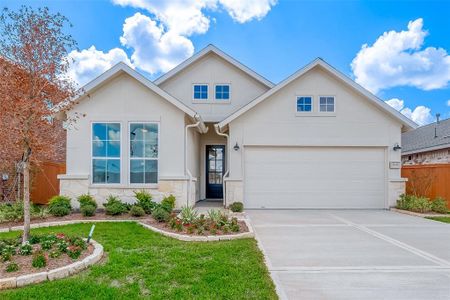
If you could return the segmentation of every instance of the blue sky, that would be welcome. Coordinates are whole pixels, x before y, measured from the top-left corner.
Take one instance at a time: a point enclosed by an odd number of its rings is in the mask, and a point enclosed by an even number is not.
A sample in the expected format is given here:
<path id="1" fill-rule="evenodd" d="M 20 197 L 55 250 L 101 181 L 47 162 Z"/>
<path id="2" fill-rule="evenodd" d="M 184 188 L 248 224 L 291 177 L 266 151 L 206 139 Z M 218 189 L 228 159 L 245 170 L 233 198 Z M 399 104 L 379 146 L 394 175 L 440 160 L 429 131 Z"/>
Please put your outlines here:
<path id="1" fill-rule="evenodd" d="M 253 0 L 252 5 L 241 4 L 245 1 L 217 0 L 196 1 L 192 0 L 167 1 L 151 0 L 106 0 L 82 1 L 64 0 L 42 1 L 0 0 L 0 4 L 15 10 L 22 4 L 37 6 L 46 6 L 67 16 L 74 25 L 70 32 L 78 42 L 79 51 L 75 51 L 71 54 L 79 62 L 73 66 L 73 76 L 82 84 L 121 60 L 125 61 L 152 79 L 157 77 L 193 53 L 212 43 L 264 76 L 276 83 L 317 57 L 321 57 L 371 91 L 419 123 L 431 122 L 438 111 L 444 119 L 450 117 L 450 57 L 447 53 L 450 49 L 450 1 L 335 1 Z M 387 31 L 385 38 L 379 38 Z M 366 49 L 360 50 L 365 43 Z"/>

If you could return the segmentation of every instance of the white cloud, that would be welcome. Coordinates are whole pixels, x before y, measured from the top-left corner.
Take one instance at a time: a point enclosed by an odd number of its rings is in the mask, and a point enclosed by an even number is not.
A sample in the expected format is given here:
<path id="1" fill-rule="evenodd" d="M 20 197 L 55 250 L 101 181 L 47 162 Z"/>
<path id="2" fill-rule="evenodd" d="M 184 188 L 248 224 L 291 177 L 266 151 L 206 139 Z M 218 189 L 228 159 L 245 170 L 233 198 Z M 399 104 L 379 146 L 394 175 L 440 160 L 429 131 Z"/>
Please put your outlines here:
<path id="1" fill-rule="evenodd" d="M 269 11 L 271 10 L 272 6 L 276 5 L 277 0 L 245 0 L 247 1 L 239 0 L 219 0 L 219 2 L 225 9 L 233 19 L 240 23 L 244 23 L 250 21 L 254 19 L 259 20 L 266 16 Z"/>
<path id="2" fill-rule="evenodd" d="M 351 67 L 355 76 L 356 81 L 371 91 L 375 93 L 381 90 L 397 86 L 413 86 L 423 90 L 431 90 L 445 87 L 450 80 L 450 57 L 445 49 L 433 47 L 422 48 L 428 32 L 423 29 L 423 20 L 421 18 L 408 22 L 408 30 L 399 32 L 393 31 L 385 32 L 377 39 L 373 45 L 364 44 L 351 63 Z"/>
<path id="3" fill-rule="evenodd" d="M 447 101 L 447 106 L 449 106 L 450 108 L 450 100 Z"/>
<path id="4" fill-rule="evenodd" d="M 123 6 L 130 6 L 147 10 L 155 16 L 158 21 L 166 27 L 166 30 L 182 35 L 189 36 L 195 33 L 200 34 L 208 32 L 210 20 L 202 11 L 203 9 L 215 7 L 215 1 L 183 0 L 168 1 L 156 0 L 112 0 L 113 3 Z"/>
<path id="5" fill-rule="evenodd" d="M 401 113 L 415 122 L 420 125 L 424 125 L 433 122 L 433 117 L 431 114 L 431 109 L 427 107 L 423 106 L 417 106 L 413 111 L 409 108 L 404 106 L 404 101 L 400 99 L 396 98 L 395 98 L 385 101 L 385 102 L 395 109 L 401 112 Z"/>
<path id="6" fill-rule="evenodd" d="M 221 8 L 228 12 L 233 19 L 240 23 L 244 23 L 255 19 L 259 20 L 263 18 L 277 2 L 277 0 L 251 0 L 247 1 L 231 0 L 111 0 L 115 5 L 128 6 L 148 10 L 150 17 L 139 12 L 126 19 L 123 25 L 123 33 L 120 39 L 121 45 L 131 50 L 131 55 L 130 59 L 122 48 L 114 48 L 107 52 L 97 51 L 94 46 L 88 49 L 80 51 L 72 51 L 69 56 L 77 61 L 70 68 L 69 74 L 73 79 L 81 84 L 88 82 L 121 60 L 151 74 L 168 71 L 194 53 L 194 46 L 189 37 L 194 34 L 205 34 L 209 29 L 211 20 L 206 11 L 216 11 Z"/>
<path id="7" fill-rule="evenodd" d="M 98 76 L 119 62 L 123 62 L 133 67 L 133 65 L 124 50 L 118 48 L 114 48 L 106 52 L 101 51 L 96 49 L 94 45 L 89 48 L 80 51 L 74 50 L 69 53 L 69 58 L 74 60 L 70 67 L 68 75 L 76 82 L 80 85 L 84 85 L 89 81 Z"/>
<path id="8" fill-rule="evenodd" d="M 149 17 L 137 12 L 135 15 L 126 19 L 123 28 L 123 34 L 120 40 L 123 46 L 133 49 L 133 53 L 131 57 L 132 62 L 141 69 L 152 74 L 162 71 L 164 72 L 169 70 L 185 59 L 191 56 L 194 51 L 194 47 L 191 41 L 187 38 L 171 30 L 166 32 L 163 27 Z"/>

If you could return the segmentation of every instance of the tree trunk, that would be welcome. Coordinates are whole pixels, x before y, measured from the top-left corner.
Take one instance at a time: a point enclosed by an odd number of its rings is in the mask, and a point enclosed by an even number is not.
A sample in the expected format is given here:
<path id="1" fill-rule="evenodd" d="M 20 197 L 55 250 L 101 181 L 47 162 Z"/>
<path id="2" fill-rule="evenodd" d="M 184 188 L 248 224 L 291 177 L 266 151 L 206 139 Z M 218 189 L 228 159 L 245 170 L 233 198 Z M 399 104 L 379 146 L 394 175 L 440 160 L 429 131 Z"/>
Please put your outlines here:
<path id="1" fill-rule="evenodd" d="M 23 195 L 24 217 L 24 225 L 23 238 L 22 242 L 23 244 L 27 242 L 29 238 L 30 228 L 30 178 L 29 161 L 27 156 L 24 160 L 23 165 Z"/>

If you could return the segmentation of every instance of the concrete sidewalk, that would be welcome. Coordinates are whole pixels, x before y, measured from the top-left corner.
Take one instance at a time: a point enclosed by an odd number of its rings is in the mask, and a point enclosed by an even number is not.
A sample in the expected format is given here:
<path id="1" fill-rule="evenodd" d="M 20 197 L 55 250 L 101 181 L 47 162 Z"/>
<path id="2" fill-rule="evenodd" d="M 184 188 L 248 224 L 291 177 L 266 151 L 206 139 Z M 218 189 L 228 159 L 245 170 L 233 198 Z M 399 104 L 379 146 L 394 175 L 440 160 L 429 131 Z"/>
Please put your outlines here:
<path id="1" fill-rule="evenodd" d="M 252 210 L 246 211 L 252 223 L 259 242 L 265 253 L 268 267 L 276 283 L 281 298 L 295 299 L 450 299 L 450 225 L 420 218 L 388 211 L 366 210 L 334 210 L 330 211 L 302 210 Z"/>

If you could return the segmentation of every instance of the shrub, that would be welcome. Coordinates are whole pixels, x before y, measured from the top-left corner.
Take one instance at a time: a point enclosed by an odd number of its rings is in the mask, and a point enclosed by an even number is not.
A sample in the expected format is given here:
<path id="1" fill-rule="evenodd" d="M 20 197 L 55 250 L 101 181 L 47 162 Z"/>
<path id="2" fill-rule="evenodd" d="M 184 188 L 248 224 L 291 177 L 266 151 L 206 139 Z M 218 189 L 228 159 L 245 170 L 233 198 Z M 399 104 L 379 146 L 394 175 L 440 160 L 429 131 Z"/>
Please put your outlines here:
<path id="1" fill-rule="evenodd" d="M 432 208 L 432 202 L 427 198 L 423 197 L 419 197 L 412 195 L 406 195 L 402 194 L 397 202 L 397 208 L 411 211 L 423 213 L 430 212 Z"/>
<path id="2" fill-rule="evenodd" d="M 70 239 L 70 243 L 74 246 L 79 247 L 81 249 L 87 249 L 87 243 L 80 237 L 73 237 L 71 238 Z"/>
<path id="3" fill-rule="evenodd" d="M 176 200 L 175 196 L 171 195 L 169 196 L 164 198 L 161 202 L 161 207 L 162 207 L 167 211 L 170 213 L 174 209 Z"/>
<path id="4" fill-rule="evenodd" d="M 33 248 L 32 247 L 29 242 L 24 243 L 26 244 L 20 246 L 19 250 L 19 254 L 24 256 L 29 255 L 33 254 L 32 253 Z"/>
<path id="5" fill-rule="evenodd" d="M 34 217 L 42 219 L 47 217 L 49 212 L 48 213 L 48 209 L 44 206 L 42 205 L 32 204 L 31 206 L 31 210 L 30 212 L 32 217 Z"/>
<path id="6" fill-rule="evenodd" d="M 4 222 L 13 221 L 15 222 L 24 220 L 23 219 L 23 202 L 21 201 L 16 201 L 18 202 L 0 204 L 0 221 Z"/>
<path id="7" fill-rule="evenodd" d="M 114 196 L 110 195 L 107 200 L 108 201 L 104 204 L 105 210 L 107 215 L 120 215 L 126 212 L 127 208 L 125 204 L 116 196 Z"/>
<path id="8" fill-rule="evenodd" d="M 68 245 L 68 243 L 64 240 L 59 241 L 56 245 L 56 246 L 58 249 L 58 251 L 62 252 L 66 252 Z"/>
<path id="9" fill-rule="evenodd" d="M 47 264 L 47 259 L 42 251 L 35 253 L 32 260 L 32 266 L 35 268 L 42 268 L 46 266 Z"/>
<path id="10" fill-rule="evenodd" d="M 152 210 L 157 206 L 156 202 L 152 201 L 152 195 L 149 193 L 143 190 L 141 191 L 135 191 L 135 197 L 137 200 L 137 205 L 141 207 L 145 212 L 147 214 L 151 214 Z"/>
<path id="11" fill-rule="evenodd" d="M 135 205 L 131 207 L 130 212 L 131 215 L 136 217 L 140 217 L 145 215 L 145 211 L 141 206 Z"/>
<path id="12" fill-rule="evenodd" d="M 15 272 L 19 270 L 19 267 L 17 263 L 13 262 L 12 262 L 8 264 L 6 268 L 6 272 Z"/>
<path id="13" fill-rule="evenodd" d="M 61 257 L 59 256 L 63 253 L 58 249 L 55 249 L 49 252 L 49 257 L 52 258 L 56 258 Z"/>
<path id="14" fill-rule="evenodd" d="M 2 261 L 5 262 L 10 260 L 12 256 L 13 255 L 9 252 L 2 252 L 1 257 Z"/>
<path id="15" fill-rule="evenodd" d="M 233 232 L 239 232 L 240 228 L 237 218 L 232 218 L 231 221 L 230 226 L 230 230 Z"/>
<path id="16" fill-rule="evenodd" d="M 70 214 L 71 210 L 70 198 L 65 196 L 55 196 L 50 199 L 48 207 L 49 213 L 53 215 L 54 216 L 64 216 Z"/>
<path id="17" fill-rule="evenodd" d="M 38 235 L 31 235 L 29 238 L 29 243 L 32 244 L 36 244 L 40 243 L 40 242 L 42 238 L 42 236 Z"/>
<path id="18" fill-rule="evenodd" d="M 441 197 L 438 197 L 431 202 L 431 209 L 433 212 L 440 213 L 444 214 L 448 212 L 448 210 L 447 203 L 445 199 Z"/>
<path id="19" fill-rule="evenodd" d="M 78 259 L 80 257 L 81 253 L 81 247 L 73 245 L 72 245 L 67 248 L 67 254 L 70 258 L 74 259 Z"/>
<path id="20" fill-rule="evenodd" d="M 152 212 L 152 217 L 159 222 L 168 221 L 170 214 L 166 209 L 161 206 L 157 206 Z"/>
<path id="21" fill-rule="evenodd" d="M 180 218 L 183 224 L 192 224 L 197 220 L 198 216 L 198 212 L 191 206 L 185 206 L 181 208 Z"/>
<path id="22" fill-rule="evenodd" d="M 94 216 L 96 211 L 96 207 L 94 205 L 88 204 L 86 205 L 80 206 L 80 210 L 83 216 L 88 217 Z"/>
<path id="23" fill-rule="evenodd" d="M 229 207 L 229 209 L 233 212 L 243 212 L 243 209 L 244 207 L 242 202 L 236 202 L 232 203 Z"/>
<path id="24" fill-rule="evenodd" d="M 81 194 L 77 199 L 80 204 L 80 209 L 84 206 L 90 205 L 95 207 L 96 208 L 97 208 L 97 204 L 94 198 L 89 194 Z"/>

